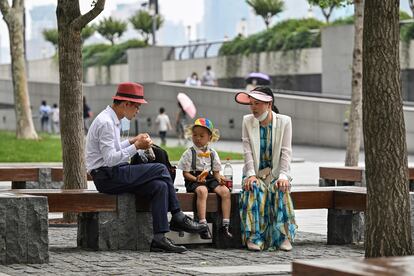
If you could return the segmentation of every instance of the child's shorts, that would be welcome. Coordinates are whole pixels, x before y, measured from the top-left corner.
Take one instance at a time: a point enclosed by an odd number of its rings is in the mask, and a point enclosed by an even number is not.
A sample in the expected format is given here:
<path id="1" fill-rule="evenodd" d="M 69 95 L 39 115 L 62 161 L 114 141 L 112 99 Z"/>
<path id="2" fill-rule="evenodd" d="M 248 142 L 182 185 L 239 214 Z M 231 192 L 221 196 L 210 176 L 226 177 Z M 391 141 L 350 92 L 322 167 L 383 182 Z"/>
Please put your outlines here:
<path id="1" fill-rule="evenodd" d="M 211 173 L 209 173 L 206 178 L 206 182 L 204 183 L 191 182 L 186 180 L 185 181 L 186 192 L 195 192 L 196 188 L 199 186 L 206 186 L 208 190 L 208 192 L 212 193 L 217 186 L 219 186 L 219 183 L 214 177 Z M 201 172 L 202 171 L 197 171 L 195 176 L 198 176 Z"/>

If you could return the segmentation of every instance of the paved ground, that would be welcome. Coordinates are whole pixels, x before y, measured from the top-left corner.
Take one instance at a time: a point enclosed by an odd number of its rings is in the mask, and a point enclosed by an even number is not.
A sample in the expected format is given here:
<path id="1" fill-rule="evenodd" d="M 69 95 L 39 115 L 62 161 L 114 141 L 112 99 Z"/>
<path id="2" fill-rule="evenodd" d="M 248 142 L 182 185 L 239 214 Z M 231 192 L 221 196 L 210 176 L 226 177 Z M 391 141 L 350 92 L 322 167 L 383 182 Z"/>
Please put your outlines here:
<path id="1" fill-rule="evenodd" d="M 57 228 L 51 227 L 49 231 L 50 247 L 50 263 L 41 265 L 18 265 L 0 266 L 0 275 L 20 275 L 24 274 L 43 275 L 166 275 L 203 275 L 226 274 L 249 275 L 290 275 L 290 261 L 297 259 L 356 257 L 363 256 L 363 245 L 339 246 L 326 246 L 326 226 L 327 210 L 302 210 L 296 212 L 297 222 L 299 226 L 299 233 L 292 252 L 250 252 L 246 250 L 217 250 L 210 247 L 193 249 L 185 254 L 165 254 L 145 252 L 120 251 L 114 252 L 97 252 L 80 250 L 76 248 L 76 228 Z M 317 147 L 293 146 L 293 154 L 292 173 L 295 186 L 318 186 L 318 166 L 333 165 L 342 166 L 345 155 L 345 150 Z M 232 141 L 220 141 L 214 147 L 219 150 L 241 152 L 241 143 Z M 240 183 L 242 163 L 233 163 L 235 179 L 235 183 Z M 182 177 L 179 172 L 175 184 L 182 190 Z M 5 182 L 0 182 L 0 188 L 9 188 L 11 183 Z M 410 165 L 414 165 L 414 156 L 409 156 Z M 168 144 L 175 145 L 178 141 L 170 139 Z M 62 214 L 52 214 L 51 217 L 58 217 Z M 89 183 L 89 188 L 94 188 L 93 183 Z M 363 161 L 363 156 L 359 159 Z"/>
<path id="2" fill-rule="evenodd" d="M 362 245 L 341 246 L 328 246 L 324 235 L 300 232 L 293 251 L 288 253 L 279 251 L 258 253 L 245 250 L 218 250 L 211 248 L 197 248 L 183 254 L 169 254 L 127 251 L 105 252 L 97 252 L 80 250 L 76 248 L 76 228 L 50 228 L 50 263 L 39 265 L 18 265 L 0 266 L 0 274 L 13 275 L 29 274 L 34 275 L 144 275 L 209 275 L 214 274 L 253 275 L 289 275 L 291 261 L 295 259 L 304 259 L 350 257 L 360 257 L 364 255 Z"/>

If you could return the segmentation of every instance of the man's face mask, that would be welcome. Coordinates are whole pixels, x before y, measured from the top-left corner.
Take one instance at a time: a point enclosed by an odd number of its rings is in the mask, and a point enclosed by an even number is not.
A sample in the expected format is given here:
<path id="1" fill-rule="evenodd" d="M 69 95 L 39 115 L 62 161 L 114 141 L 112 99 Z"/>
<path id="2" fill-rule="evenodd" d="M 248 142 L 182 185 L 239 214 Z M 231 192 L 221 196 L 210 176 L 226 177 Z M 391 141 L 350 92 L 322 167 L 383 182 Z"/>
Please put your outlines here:
<path id="1" fill-rule="evenodd" d="M 129 131 L 130 129 L 130 120 L 129 120 L 125 117 L 123 118 L 122 118 L 120 122 L 121 122 L 121 130 L 122 132 Z"/>

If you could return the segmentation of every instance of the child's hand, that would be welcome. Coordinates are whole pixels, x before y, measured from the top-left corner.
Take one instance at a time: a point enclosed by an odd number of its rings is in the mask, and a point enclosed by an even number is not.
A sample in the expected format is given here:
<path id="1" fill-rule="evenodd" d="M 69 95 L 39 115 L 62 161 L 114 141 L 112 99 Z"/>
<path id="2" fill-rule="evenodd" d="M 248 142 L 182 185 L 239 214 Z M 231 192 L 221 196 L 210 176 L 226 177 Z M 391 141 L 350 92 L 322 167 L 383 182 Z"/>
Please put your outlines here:
<path id="1" fill-rule="evenodd" d="M 224 176 L 220 175 L 219 176 L 217 180 L 218 181 L 220 185 L 225 185 L 226 183 L 226 178 Z"/>
<path id="2" fill-rule="evenodd" d="M 203 185 L 206 181 L 206 178 L 204 177 L 200 177 L 200 175 L 196 177 L 196 182 L 199 183 L 203 183 Z"/>

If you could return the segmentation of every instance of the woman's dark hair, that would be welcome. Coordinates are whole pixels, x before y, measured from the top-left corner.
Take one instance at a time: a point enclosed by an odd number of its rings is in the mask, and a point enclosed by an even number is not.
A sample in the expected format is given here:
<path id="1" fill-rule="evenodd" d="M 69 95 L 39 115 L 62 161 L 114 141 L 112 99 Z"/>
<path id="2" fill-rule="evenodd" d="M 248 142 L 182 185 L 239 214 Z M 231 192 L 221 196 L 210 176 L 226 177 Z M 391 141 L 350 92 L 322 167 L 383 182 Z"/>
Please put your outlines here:
<path id="1" fill-rule="evenodd" d="M 253 91 L 258 91 L 266 94 L 272 97 L 272 111 L 278 114 L 279 114 L 279 111 L 275 104 L 274 96 L 273 92 L 269 87 L 259 86 L 252 90 Z"/>

